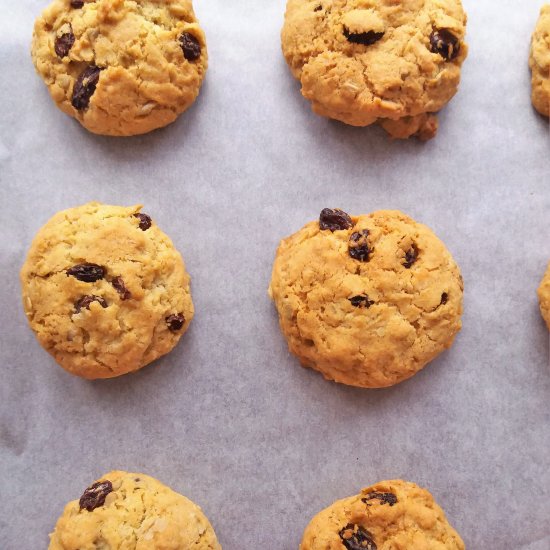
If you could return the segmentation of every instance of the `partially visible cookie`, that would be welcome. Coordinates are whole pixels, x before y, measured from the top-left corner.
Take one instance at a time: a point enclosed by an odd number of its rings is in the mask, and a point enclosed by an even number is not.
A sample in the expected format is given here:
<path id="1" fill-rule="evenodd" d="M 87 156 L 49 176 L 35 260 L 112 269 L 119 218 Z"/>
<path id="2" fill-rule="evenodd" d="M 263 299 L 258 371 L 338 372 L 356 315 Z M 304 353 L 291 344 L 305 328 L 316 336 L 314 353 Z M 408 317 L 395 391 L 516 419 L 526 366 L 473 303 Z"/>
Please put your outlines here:
<path id="1" fill-rule="evenodd" d="M 299 550 L 464 550 L 465 546 L 461 538 L 449 523 L 443 511 L 436 503 L 430 493 L 414 484 L 400 480 L 384 481 L 363 489 L 360 494 L 336 502 L 315 516 L 307 527 Z"/>
<path id="2" fill-rule="evenodd" d="M 532 101 L 534 106 L 538 112 L 545 116 L 550 116 L 550 4 L 542 7 L 538 22 L 532 38 L 531 50 L 530 54 L 529 63 L 532 73 Z"/>
<path id="3" fill-rule="evenodd" d="M 550 263 L 539 287 L 538 292 L 541 313 L 550 331 Z"/>
<path id="4" fill-rule="evenodd" d="M 379 211 L 368 215 L 350 216 L 340 210 L 324 209 L 318 221 L 309 223 L 299 231 L 281 242 L 276 255 L 269 292 L 278 311 L 280 326 L 291 350 L 305 366 L 320 371 L 327 379 L 355 386 L 371 388 L 391 386 L 412 376 L 443 351 L 450 347 L 461 326 L 463 283 L 459 269 L 448 250 L 430 229 L 398 211 Z"/>
<path id="5" fill-rule="evenodd" d="M 151 477 L 141 474 L 114 471 L 107 474 L 85 490 L 79 501 L 72 501 L 65 508 L 50 538 L 49 550 L 101 550 L 105 549 L 130 550 L 221 550 L 213 528 L 199 506 Z"/>
<path id="6" fill-rule="evenodd" d="M 73 374 L 90 379 L 116 377 L 139 369 L 172 350 L 189 326 L 194 314 L 189 285 L 190 280 L 181 257 L 170 240 L 146 214 L 142 213 L 140 206 L 122 207 L 91 203 L 59 212 L 39 231 L 33 242 L 21 272 L 23 303 L 28 320 L 40 343 L 62 367 Z"/>
<path id="7" fill-rule="evenodd" d="M 207 68 L 207 56 L 205 36 L 194 15 L 191 0 L 147 0 L 136 2 L 121 0 L 54 0 L 35 22 L 32 49 L 32 56 L 36 69 L 46 83 L 52 98 L 60 109 L 76 119 L 91 132 L 115 136 L 142 134 L 167 125 L 172 122 L 195 101 Z"/>
<path id="8" fill-rule="evenodd" d="M 460 0 L 405 0 L 398 2 L 394 0 L 288 0 L 282 36 L 283 52 L 293 74 L 302 83 L 302 95 L 312 103 L 313 110 L 318 114 L 356 126 L 367 126 L 378 122 L 392 137 L 405 138 L 415 135 L 425 140 L 434 136 L 438 126 L 436 114 L 456 94 L 460 80 L 461 65 L 467 56 L 467 46 L 464 41 L 467 18 Z"/>

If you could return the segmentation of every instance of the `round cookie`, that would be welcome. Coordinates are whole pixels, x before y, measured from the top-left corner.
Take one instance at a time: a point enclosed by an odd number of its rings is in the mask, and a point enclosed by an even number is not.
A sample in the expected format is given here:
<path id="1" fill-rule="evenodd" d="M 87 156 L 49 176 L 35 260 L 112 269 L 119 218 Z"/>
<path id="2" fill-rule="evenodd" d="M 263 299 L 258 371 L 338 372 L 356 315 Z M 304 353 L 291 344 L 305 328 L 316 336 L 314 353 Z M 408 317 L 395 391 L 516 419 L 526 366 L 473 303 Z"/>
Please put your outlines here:
<path id="1" fill-rule="evenodd" d="M 213 528 L 199 506 L 151 477 L 141 474 L 114 471 L 107 474 L 85 490 L 79 501 L 72 501 L 65 508 L 50 538 L 49 550 L 90 550 L 94 549 L 141 550 L 221 550 Z"/>
<path id="2" fill-rule="evenodd" d="M 44 80 L 54 101 L 62 111 L 77 119 L 83 126 L 94 133 L 115 136 L 126 136 L 146 133 L 171 123 L 196 100 L 207 68 L 207 54 L 205 36 L 194 15 L 191 0 L 54 0 L 35 23 L 32 47 L 32 56 L 36 69 Z"/>
<path id="3" fill-rule="evenodd" d="M 399 480 L 381 482 L 363 489 L 359 495 L 339 500 L 315 516 L 307 527 L 299 550 L 449 550 L 464 550 L 465 546 L 459 535 L 448 522 L 442 509 L 438 506 L 429 492 L 412 483 Z"/>
<path id="4" fill-rule="evenodd" d="M 550 331 L 550 263 L 539 287 L 538 292 L 541 313 Z"/>
<path id="5" fill-rule="evenodd" d="M 457 91 L 460 80 L 460 68 L 467 55 L 467 47 L 464 40 L 467 17 L 459 0 L 299 0 L 288 0 L 282 36 L 283 53 L 295 77 L 301 81 L 303 96 L 312 102 L 313 109 L 317 114 L 357 126 L 367 126 L 378 122 L 394 138 L 405 138 L 415 135 L 425 140 L 435 136 L 438 124 L 435 113 L 448 103 Z"/>
<path id="6" fill-rule="evenodd" d="M 379 211 L 369 215 L 351 217 L 340 210 L 324 209 L 318 222 L 311 222 L 295 234 L 281 242 L 276 255 L 269 292 L 278 310 L 280 325 L 291 351 L 299 358 L 302 365 L 320 371 L 327 379 L 355 386 L 373 388 L 390 386 L 411 377 L 450 345 L 461 327 L 463 283 L 459 269 L 444 245 L 429 228 L 396 211 Z"/>
<path id="7" fill-rule="evenodd" d="M 194 312 L 189 286 L 190 280 L 181 257 L 169 239 L 138 206 L 128 208 L 92 203 L 58 213 L 37 233 L 21 272 L 24 309 L 30 324 L 41 344 L 63 368 L 75 375 L 90 379 L 116 377 L 139 369 L 172 350 L 191 322 Z"/>
<path id="8" fill-rule="evenodd" d="M 536 28 L 532 37 L 532 41 L 529 62 L 532 73 L 532 102 L 537 111 L 546 117 L 550 116 L 550 4 L 542 7 L 539 19 Z"/>

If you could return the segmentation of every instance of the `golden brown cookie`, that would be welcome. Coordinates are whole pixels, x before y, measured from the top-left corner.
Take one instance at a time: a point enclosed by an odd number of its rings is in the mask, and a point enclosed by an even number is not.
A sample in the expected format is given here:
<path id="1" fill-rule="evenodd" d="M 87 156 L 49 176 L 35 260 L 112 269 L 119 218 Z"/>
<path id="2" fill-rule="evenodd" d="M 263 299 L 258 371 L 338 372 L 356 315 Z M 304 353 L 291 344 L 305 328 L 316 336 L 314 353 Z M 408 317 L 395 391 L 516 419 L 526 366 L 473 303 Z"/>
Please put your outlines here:
<path id="1" fill-rule="evenodd" d="M 550 263 L 539 287 L 538 292 L 541 313 L 550 331 Z"/>
<path id="2" fill-rule="evenodd" d="M 463 284 L 460 272 L 450 253 L 429 228 L 396 211 L 380 211 L 372 214 L 352 217 L 339 210 L 324 209 L 318 221 L 309 223 L 295 234 L 281 242 L 276 255 L 269 292 L 278 311 L 281 329 L 288 342 L 289 348 L 300 360 L 302 365 L 318 370 L 328 379 L 355 386 L 372 388 L 390 386 L 411 377 L 450 345 L 461 327 Z"/>
<path id="3" fill-rule="evenodd" d="M 548 117 L 550 114 L 550 3 L 541 9 L 540 17 L 533 35 L 530 54 L 529 63 L 532 73 L 532 101 L 535 108 L 543 115 Z"/>
<path id="4" fill-rule="evenodd" d="M 437 130 L 437 112 L 450 101 L 458 89 L 461 66 L 467 55 L 467 47 L 464 41 L 466 17 L 460 0 L 329 0 L 288 0 L 282 36 L 283 53 L 294 75 L 301 83 L 303 96 L 311 101 L 313 110 L 318 114 L 356 126 L 366 126 L 379 122 L 392 137 L 405 138 L 416 135 L 425 140 L 434 136 Z"/>
<path id="5" fill-rule="evenodd" d="M 36 69 L 44 80 L 54 101 L 61 110 L 75 118 L 92 133 L 116 136 L 126 136 L 146 133 L 171 123 L 196 100 L 207 68 L 207 56 L 205 36 L 194 15 L 191 0 L 88 0 L 82 1 L 54 0 L 35 23 L 32 47 L 32 56 Z"/>
<path id="6" fill-rule="evenodd" d="M 141 474 L 114 471 L 107 474 L 85 490 L 79 501 L 69 502 L 51 535 L 49 550 L 221 550 L 213 528 L 199 506 L 151 477 Z"/>
<path id="7" fill-rule="evenodd" d="M 382 482 L 363 489 L 359 495 L 339 500 L 315 516 L 306 529 L 299 550 L 464 550 L 465 546 L 459 535 L 448 522 L 443 511 L 436 503 L 430 493 L 414 484 L 400 480 Z"/>
<path id="8" fill-rule="evenodd" d="M 170 240 L 147 215 L 140 212 L 141 206 L 123 207 L 92 203 L 58 213 L 37 233 L 21 272 L 23 303 L 28 320 L 40 343 L 62 367 L 73 374 L 90 379 L 116 377 L 139 369 L 172 350 L 189 326 L 194 314 L 189 285 L 190 280 L 181 257 Z"/>

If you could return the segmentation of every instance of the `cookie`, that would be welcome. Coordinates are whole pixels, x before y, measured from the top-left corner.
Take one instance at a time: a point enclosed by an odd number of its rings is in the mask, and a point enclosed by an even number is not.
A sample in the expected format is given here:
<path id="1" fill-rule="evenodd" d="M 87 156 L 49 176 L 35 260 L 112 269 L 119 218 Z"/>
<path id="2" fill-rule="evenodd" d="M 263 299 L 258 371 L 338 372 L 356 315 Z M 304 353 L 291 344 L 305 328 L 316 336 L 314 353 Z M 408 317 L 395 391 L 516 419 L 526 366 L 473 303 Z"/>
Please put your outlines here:
<path id="1" fill-rule="evenodd" d="M 92 203 L 58 213 L 39 231 L 33 242 L 21 272 L 24 312 L 40 343 L 62 367 L 73 374 L 90 379 L 114 377 L 138 370 L 171 350 L 186 331 L 194 315 L 194 310 L 189 287 L 190 280 L 181 257 L 170 240 L 147 215 L 141 212 L 141 206 L 123 207 Z"/>
<path id="2" fill-rule="evenodd" d="M 438 506 L 429 492 L 413 483 L 397 480 L 382 482 L 363 489 L 359 495 L 339 500 L 315 516 L 307 527 L 300 546 L 300 550 L 463 550 L 465 546 L 459 535 L 448 522 L 442 509 Z"/>
<path id="3" fill-rule="evenodd" d="M 282 50 L 292 73 L 301 83 L 303 96 L 311 102 L 315 113 L 355 126 L 365 126 L 378 123 L 394 138 L 405 138 L 415 135 L 426 141 L 436 135 L 438 123 L 435 113 L 450 101 L 457 91 L 460 82 L 461 66 L 467 55 L 468 48 L 464 41 L 467 17 L 459 0 L 306 0 L 288 0 L 284 25 L 282 31 Z"/>
<path id="4" fill-rule="evenodd" d="M 550 331 L 550 263 L 539 287 L 538 292 L 541 313 Z"/>
<path id="5" fill-rule="evenodd" d="M 85 490 L 79 500 L 72 501 L 65 508 L 50 538 L 49 550 L 96 550 L 106 549 L 129 550 L 221 550 L 213 528 L 199 506 L 151 477 L 141 474 L 114 471 L 107 474 Z"/>
<path id="6" fill-rule="evenodd" d="M 142 0 L 138 1 L 116 0 L 54 0 L 35 23 L 32 47 L 32 57 L 37 71 L 46 83 L 52 98 L 62 111 L 75 118 L 92 133 L 116 136 L 126 136 L 146 133 L 171 123 L 194 102 L 199 92 L 207 67 L 207 54 L 205 36 L 194 15 L 191 0 Z"/>
<path id="7" fill-rule="evenodd" d="M 541 10 L 540 17 L 533 35 L 529 60 L 529 65 L 532 72 L 532 102 L 537 111 L 546 117 L 550 116 L 550 4 L 546 4 Z"/>
<path id="8" fill-rule="evenodd" d="M 281 242 L 276 255 L 269 292 L 277 309 L 281 328 L 291 350 L 303 365 L 319 371 L 329 380 L 360 387 L 373 388 L 390 386 L 411 377 L 450 345 L 461 327 L 463 283 L 459 269 L 444 245 L 429 228 L 396 211 L 379 211 L 372 214 L 352 217 L 340 210 L 324 209 L 318 221 L 309 223 L 299 231 Z"/>

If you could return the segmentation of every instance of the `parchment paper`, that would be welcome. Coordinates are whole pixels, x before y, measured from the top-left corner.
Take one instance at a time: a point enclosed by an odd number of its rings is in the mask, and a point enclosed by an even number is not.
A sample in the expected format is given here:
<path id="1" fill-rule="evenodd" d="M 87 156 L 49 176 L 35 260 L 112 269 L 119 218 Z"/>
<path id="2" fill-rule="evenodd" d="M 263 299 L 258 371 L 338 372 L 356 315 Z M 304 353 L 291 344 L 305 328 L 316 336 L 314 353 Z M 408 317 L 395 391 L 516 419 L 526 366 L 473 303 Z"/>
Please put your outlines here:
<path id="1" fill-rule="evenodd" d="M 536 290 L 550 256 L 548 214 L 550 207 L 550 136 L 548 123 L 531 109 L 527 61 L 529 42 L 541 2 L 537 0 L 464 0 L 470 18 L 468 40 L 471 48 L 459 94 L 441 114 L 439 137 L 429 143 L 389 141 L 382 130 L 353 128 L 312 115 L 280 53 L 279 35 L 284 9 L 284 0 L 202 0 L 194 6 L 209 39 L 210 69 L 199 100 L 179 121 L 162 131 L 128 140 L 92 136 L 54 107 L 28 56 L 33 20 L 47 2 L 38 0 L 0 1 L 0 184 L 2 240 L 0 272 L 1 433 L 0 546 L 3 550 L 44 549 L 62 507 L 99 476 L 114 468 L 149 473 L 200 504 L 211 520 L 225 550 L 296 550 L 309 518 L 329 504 L 383 478 L 406 478 L 429 488 L 471 550 L 549 550 L 550 544 L 550 379 L 548 333 L 539 314 Z M 384 391 L 359 390 L 326 382 L 315 372 L 302 369 L 288 351 L 266 292 L 277 242 L 317 216 L 323 207 L 339 207 L 356 214 L 383 208 L 398 208 L 430 226 L 444 240 L 462 269 L 466 284 L 464 326 L 452 349 L 411 380 Z M 20 302 L 18 272 L 34 234 L 56 211 L 92 200 L 125 205 L 140 203 L 181 249 L 189 268 L 197 314 L 189 332 L 172 354 L 136 374 L 111 381 L 87 382 L 65 373 L 40 347 L 26 323 Z"/>

